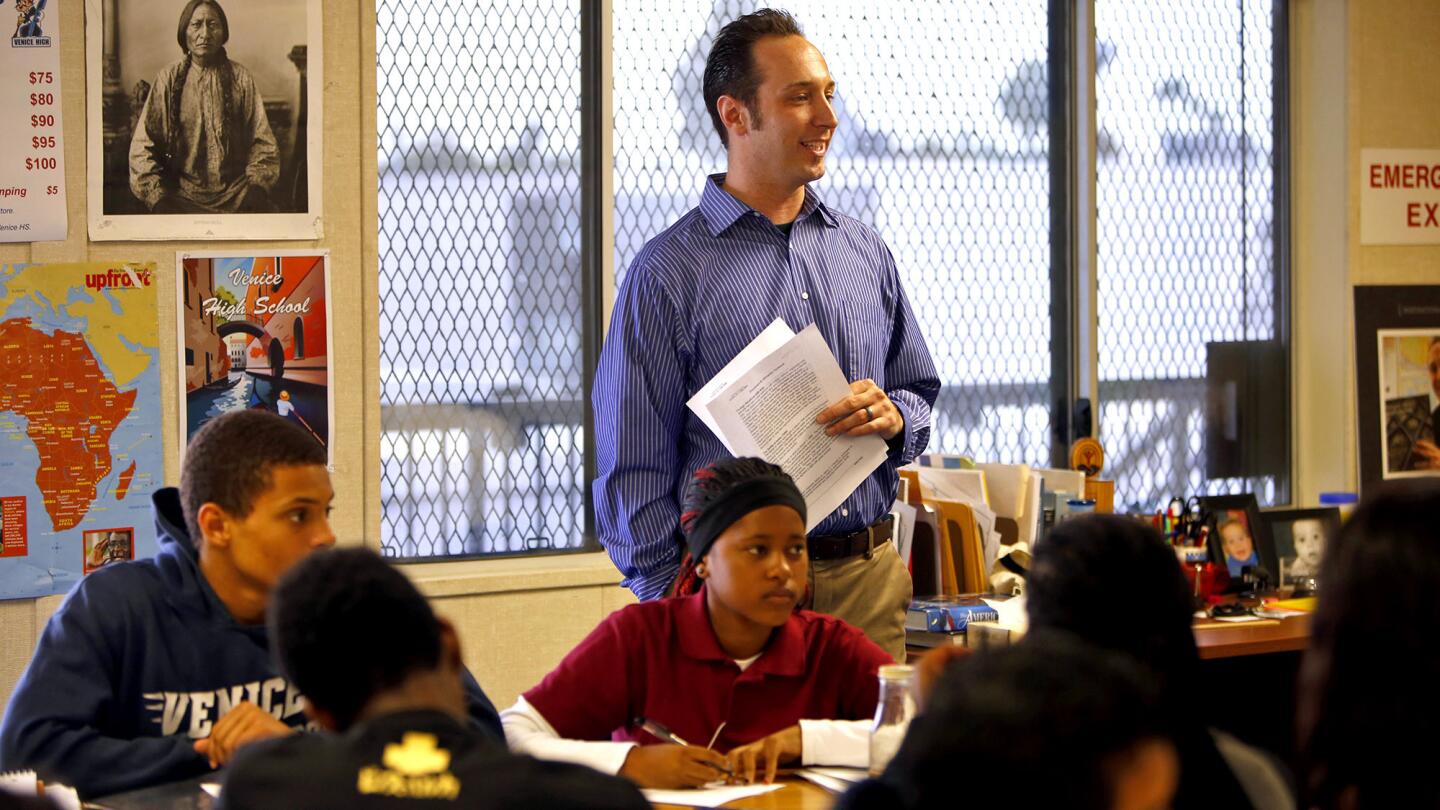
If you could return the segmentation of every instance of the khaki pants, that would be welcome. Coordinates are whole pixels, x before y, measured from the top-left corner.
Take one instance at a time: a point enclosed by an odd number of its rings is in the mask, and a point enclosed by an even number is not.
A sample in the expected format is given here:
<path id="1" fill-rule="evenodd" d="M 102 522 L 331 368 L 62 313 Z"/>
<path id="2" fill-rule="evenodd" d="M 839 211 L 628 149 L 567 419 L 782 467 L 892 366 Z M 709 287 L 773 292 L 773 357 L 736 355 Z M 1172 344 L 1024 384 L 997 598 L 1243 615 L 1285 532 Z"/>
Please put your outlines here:
<path id="1" fill-rule="evenodd" d="M 837 560 L 811 561 L 810 574 L 813 595 L 811 610 L 835 616 L 860 629 L 899 663 L 905 662 L 905 614 L 912 596 L 911 577 L 899 557 L 892 541 L 876 546 L 870 560 L 861 555 Z"/>

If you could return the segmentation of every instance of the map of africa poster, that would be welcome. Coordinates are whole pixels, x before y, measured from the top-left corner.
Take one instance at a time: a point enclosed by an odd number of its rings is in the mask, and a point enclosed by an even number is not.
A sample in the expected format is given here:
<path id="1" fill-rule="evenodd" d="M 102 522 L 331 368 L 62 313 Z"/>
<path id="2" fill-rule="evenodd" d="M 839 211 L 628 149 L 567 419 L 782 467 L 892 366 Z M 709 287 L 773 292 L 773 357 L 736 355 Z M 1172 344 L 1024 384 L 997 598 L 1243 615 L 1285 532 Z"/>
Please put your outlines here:
<path id="1" fill-rule="evenodd" d="M 163 478 L 158 337 L 154 264 L 77 263 L 0 265 L 0 436 L 0 600 L 66 592 L 85 573 L 112 562 L 152 555 L 156 549 L 149 499 Z"/>

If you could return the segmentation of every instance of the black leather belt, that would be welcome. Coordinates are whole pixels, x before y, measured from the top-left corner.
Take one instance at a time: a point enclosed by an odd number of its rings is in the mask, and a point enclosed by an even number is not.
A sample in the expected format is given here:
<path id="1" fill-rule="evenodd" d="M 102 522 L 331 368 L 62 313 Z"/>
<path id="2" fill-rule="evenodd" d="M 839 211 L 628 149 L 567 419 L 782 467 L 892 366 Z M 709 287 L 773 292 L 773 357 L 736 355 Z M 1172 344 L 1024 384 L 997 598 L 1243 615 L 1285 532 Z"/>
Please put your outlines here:
<path id="1" fill-rule="evenodd" d="M 814 536 L 808 537 L 808 551 L 811 560 L 837 560 L 864 554 L 868 560 L 875 547 L 889 541 L 893 535 L 893 515 L 888 515 L 866 528 L 847 535 L 834 535 Z"/>

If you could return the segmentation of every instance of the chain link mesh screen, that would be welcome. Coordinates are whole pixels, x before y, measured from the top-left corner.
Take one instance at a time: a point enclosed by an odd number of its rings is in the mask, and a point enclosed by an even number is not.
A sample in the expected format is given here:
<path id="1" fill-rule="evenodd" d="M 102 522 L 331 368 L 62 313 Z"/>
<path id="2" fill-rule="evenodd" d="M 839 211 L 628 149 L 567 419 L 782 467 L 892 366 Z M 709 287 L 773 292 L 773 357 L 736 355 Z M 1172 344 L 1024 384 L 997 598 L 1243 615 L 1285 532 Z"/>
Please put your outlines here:
<path id="1" fill-rule="evenodd" d="M 382 546 L 387 555 L 404 558 L 508 553 L 577 546 L 583 542 L 583 407 L 579 244 L 580 14 L 576 0 L 517 0 L 477 3 L 466 0 L 377 0 L 377 39 L 381 380 Z"/>
<path id="2" fill-rule="evenodd" d="M 890 246 L 945 386 L 936 407 L 930 450 L 971 454 L 980 459 L 1048 465 L 1050 449 L 1050 295 L 1048 130 L 1046 108 L 1047 4 L 1043 0 L 928 3 L 876 3 L 865 0 L 794 0 L 785 4 L 824 55 L 838 86 L 839 128 L 832 142 L 826 177 L 815 186 L 830 205 L 875 227 Z M 705 175 L 724 170 L 724 152 L 704 107 L 701 84 L 705 57 L 721 25 L 764 4 L 733 0 L 613 0 L 615 239 L 617 284 L 644 243 L 697 204 Z"/>
<path id="3" fill-rule="evenodd" d="M 1273 8 L 1270 0 L 1187 0 L 1163 4 L 1139 0 L 1095 0 L 1097 55 L 1097 193 L 1100 433 L 1107 450 L 1106 475 L 1116 481 L 1117 501 L 1153 509 L 1172 495 L 1253 491 L 1263 504 L 1289 501 L 1288 465 L 1276 474 L 1207 480 L 1205 447 L 1207 343 L 1280 340 L 1282 276 L 1275 256 L 1275 211 L 1273 48 Z M 1266 380 L 1272 401 L 1248 403 L 1253 408 L 1285 408 L 1288 379 Z"/>

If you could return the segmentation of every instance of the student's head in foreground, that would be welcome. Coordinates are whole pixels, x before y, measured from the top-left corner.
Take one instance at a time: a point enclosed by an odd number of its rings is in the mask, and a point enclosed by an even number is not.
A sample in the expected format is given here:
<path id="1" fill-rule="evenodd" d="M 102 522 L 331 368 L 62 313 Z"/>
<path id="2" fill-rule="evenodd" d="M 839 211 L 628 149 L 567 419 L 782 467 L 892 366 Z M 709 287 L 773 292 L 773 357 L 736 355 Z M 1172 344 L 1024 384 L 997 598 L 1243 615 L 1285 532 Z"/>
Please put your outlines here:
<path id="1" fill-rule="evenodd" d="M 847 810 L 954 806 L 962 795 L 966 807 L 1072 808 L 1076 810 L 1162 810 L 1169 807 L 1178 780 L 1178 755 L 1156 719 L 1156 688 L 1130 660 L 1085 644 L 1067 634 L 1040 632 L 1013 647 L 989 648 L 951 664 L 937 682 L 923 713 L 913 721 L 901 747 L 880 780 L 862 785 L 840 803 Z"/>
<path id="2" fill-rule="evenodd" d="M 695 472 L 683 497 L 681 525 L 697 577 L 704 582 L 712 621 L 734 622 L 752 627 L 778 627 L 784 625 L 807 590 L 806 502 L 791 478 L 777 466 L 755 458 L 720 460 Z"/>
<path id="3" fill-rule="evenodd" d="M 260 409 L 229 412 L 210 420 L 191 439 L 182 464 L 180 495 L 187 530 L 200 552 L 201 566 L 208 581 L 239 621 L 263 621 L 264 599 L 283 573 L 309 552 L 334 543 L 328 516 L 333 495 L 324 448 L 300 426 Z"/>
<path id="4" fill-rule="evenodd" d="M 282 673 L 306 697 L 308 714 L 323 728 L 341 732 L 383 707 L 394 709 L 430 708 L 444 711 L 463 721 L 466 715 L 459 641 L 452 625 L 436 616 L 423 596 L 405 576 L 373 552 L 362 548 L 335 548 L 313 554 L 292 568 L 276 588 L 268 621 L 273 656 Z"/>
<path id="5" fill-rule="evenodd" d="M 1105 649 L 1127 653 L 1156 670 L 1166 688 L 1182 689 L 1189 686 L 1199 662 L 1192 629 L 1192 595 L 1174 553 L 1155 529 L 1139 521 L 1116 515 L 1088 515 L 1060 522 L 1036 549 L 1026 583 L 1027 611 L 1031 628 L 1063 630 Z"/>
<path id="6" fill-rule="evenodd" d="M 1310 807 L 1440 807 L 1440 783 L 1433 778 L 1433 744 L 1406 740 L 1396 731 L 1409 725 L 1417 730 L 1440 722 L 1440 646 L 1440 532 L 1436 529 L 1440 506 L 1440 477 L 1387 482 L 1366 497 L 1329 545 L 1320 569 L 1320 586 L 1309 646 L 1302 666 L 1299 705 L 1301 767 L 1298 781 Z"/>

